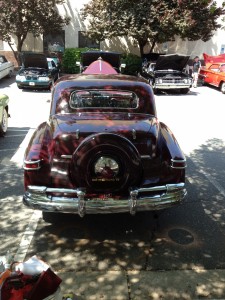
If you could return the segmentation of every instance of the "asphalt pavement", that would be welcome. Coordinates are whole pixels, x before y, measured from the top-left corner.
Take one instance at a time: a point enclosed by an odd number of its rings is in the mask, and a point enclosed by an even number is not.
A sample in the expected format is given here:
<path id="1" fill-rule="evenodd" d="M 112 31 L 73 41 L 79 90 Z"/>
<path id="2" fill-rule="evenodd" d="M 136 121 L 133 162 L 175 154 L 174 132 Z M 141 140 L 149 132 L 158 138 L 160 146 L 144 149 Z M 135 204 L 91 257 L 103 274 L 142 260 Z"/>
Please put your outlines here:
<path id="1" fill-rule="evenodd" d="M 59 220 L 58 224 L 53 225 L 44 222 L 39 212 L 30 210 L 21 204 L 21 197 L 23 193 L 23 180 L 22 161 L 24 150 L 35 127 L 47 118 L 49 112 L 51 95 L 49 92 L 38 91 L 34 92 L 17 90 L 13 77 L 0 82 L 1 91 L 10 95 L 10 108 L 11 118 L 9 122 L 9 130 L 5 138 L 0 140 L 0 174 L 1 198 L 0 202 L 1 214 L 0 222 L 1 230 L 0 256 L 10 249 L 19 261 L 27 260 L 34 255 L 42 257 L 62 279 L 61 294 L 74 293 L 74 299 L 132 300 L 163 299 L 168 300 L 225 299 L 225 210 L 224 206 L 225 192 L 224 180 L 225 176 L 225 121 L 224 117 L 225 105 L 225 96 L 215 88 L 201 87 L 194 89 L 187 95 L 163 94 L 155 96 L 159 119 L 167 124 L 173 131 L 187 158 L 187 184 L 188 196 L 181 206 L 157 214 L 151 213 L 141 213 L 133 217 L 128 215 L 86 216 L 82 219 L 76 216 L 67 216 Z"/>

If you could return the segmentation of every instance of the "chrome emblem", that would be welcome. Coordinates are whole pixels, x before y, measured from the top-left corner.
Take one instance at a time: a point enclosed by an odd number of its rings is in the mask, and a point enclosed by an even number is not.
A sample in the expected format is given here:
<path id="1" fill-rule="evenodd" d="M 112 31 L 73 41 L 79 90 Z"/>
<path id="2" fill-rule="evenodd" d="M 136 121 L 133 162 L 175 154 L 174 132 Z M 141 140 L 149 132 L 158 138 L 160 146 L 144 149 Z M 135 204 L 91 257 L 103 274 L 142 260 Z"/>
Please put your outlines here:
<path id="1" fill-rule="evenodd" d="M 104 179 L 112 179 L 116 177 L 114 176 L 117 176 L 119 172 L 119 166 L 115 159 L 108 157 L 103 156 L 99 158 L 95 164 L 94 169 L 94 171 L 97 177 L 100 177 Z"/>

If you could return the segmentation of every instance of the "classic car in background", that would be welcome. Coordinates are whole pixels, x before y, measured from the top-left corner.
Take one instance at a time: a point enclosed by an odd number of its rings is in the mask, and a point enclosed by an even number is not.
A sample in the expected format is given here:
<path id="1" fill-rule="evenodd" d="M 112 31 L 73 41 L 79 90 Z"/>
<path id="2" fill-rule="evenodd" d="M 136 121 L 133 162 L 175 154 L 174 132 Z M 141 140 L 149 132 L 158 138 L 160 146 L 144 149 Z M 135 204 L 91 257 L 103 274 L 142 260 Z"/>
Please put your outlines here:
<path id="1" fill-rule="evenodd" d="M 6 77 L 11 77 L 13 73 L 14 69 L 14 65 L 13 63 L 8 61 L 4 55 L 0 55 L 0 79 Z"/>
<path id="2" fill-rule="evenodd" d="M 219 88 L 222 93 L 225 93 L 225 53 L 223 56 L 223 54 L 216 56 L 210 56 L 205 53 L 203 53 L 204 60 L 205 64 L 205 66 L 200 69 L 199 77 L 202 82 L 203 85 L 208 84 L 216 87 Z"/>
<path id="3" fill-rule="evenodd" d="M 10 117 L 9 112 L 9 97 L 7 95 L 3 94 L 1 94 L 0 97 L 0 136 L 4 136 L 7 130 L 8 126 L 8 117 Z"/>
<path id="4" fill-rule="evenodd" d="M 83 72 L 92 62 L 96 61 L 100 57 L 106 62 L 110 64 L 115 70 L 116 72 L 121 73 L 121 69 L 124 68 L 125 68 L 126 65 L 121 63 L 121 53 L 117 52 L 111 52 L 99 50 L 91 50 L 93 51 L 89 51 L 83 52 L 81 54 L 81 62 L 77 62 L 77 65 L 80 66 L 80 72 Z"/>
<path id="5" fill-rule="evenodd" d="M 147 79 L 152 87 L 155 93 L 161 90 L 174 90 L 178 91 L 182 94 L 188 93 L 192 85 L 192 77 L 185 71 L 185 67 L 186 67 L 190 56 L 181 55 L 177 54 L 169 54 L 167 55 L 160 55 L 156 58 L 156 62 L 148 62 L 148 64 L 144 64 L 143 66 L 141 75 Z"/>
<path id="6" fill-rule="evenodd" d="M 85 214 L 118 213 L 124 213 L 128 212 L 132 215 L 140 211 L 157 210 L 171 207 L 180 204 L 186 194 L 185 183 L 185 177 L 186 159 L 174 135 L 166 125 L 158 120 L 156 111 L 154 95 L 151 87 L 144 78 L 119 74 L 110 64 L 99 57 L 96 61 L 92 62 L 82 74 L 70 75 L 60 77 L 52 90 L 52 99 L 49 120 L 39 125 L 32 137 L 25 152 L 23 165 L 25 192 L 23 198 L 23 203 L 33 209 L 40 209 L 43 213 L 43 219 L 48 222 L 57 221 L 57 213 L 68 213 L 79 214 L 82 218 Z"/>
<path id="7" fill-rule="evenodd" d="M 22 67 L 21 67 L 16 76 L 16 82 L 19 89 L 31 88 L 34 89 L 50 89 L 54 83 L 54 81 L 58 79 L 59 75 L 59 69 L 54 63 L 53 59 L 48 59 L 45 54 L 39 53 L 27 52 L 29 53 L 22 53 L 21 56 Z"/>

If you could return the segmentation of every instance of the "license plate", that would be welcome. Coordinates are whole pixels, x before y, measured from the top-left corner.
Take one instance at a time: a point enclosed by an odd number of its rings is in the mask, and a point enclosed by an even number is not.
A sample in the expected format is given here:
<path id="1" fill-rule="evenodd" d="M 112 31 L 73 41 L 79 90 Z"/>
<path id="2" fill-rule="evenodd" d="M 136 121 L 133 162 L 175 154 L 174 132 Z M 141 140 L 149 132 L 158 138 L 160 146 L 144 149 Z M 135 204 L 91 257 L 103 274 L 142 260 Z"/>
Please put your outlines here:
<path id="1" fill-rule="evenodd" d="M 34 86 L 35 84 L 35 82 L 29 82 L 29 85 Z"/>

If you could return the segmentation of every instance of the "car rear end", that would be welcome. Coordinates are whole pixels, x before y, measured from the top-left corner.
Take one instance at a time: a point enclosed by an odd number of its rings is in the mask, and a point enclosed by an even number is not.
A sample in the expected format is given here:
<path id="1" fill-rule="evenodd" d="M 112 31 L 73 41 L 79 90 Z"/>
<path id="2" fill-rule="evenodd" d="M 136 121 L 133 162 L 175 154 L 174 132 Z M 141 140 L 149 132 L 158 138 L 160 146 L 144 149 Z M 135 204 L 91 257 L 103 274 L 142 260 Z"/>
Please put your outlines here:
<path id="1" fill-rule="evenodd" d="M 185 175 L 186 160 L 176 141 L 167 127 L 157 119 L 154 98 L 151 88 L 148 84 L 140 79 L 132 79 L 121 75 L 104 77 L 98 76 L 94 79 L 90 76 L 75 78 L 72 83 L 68 76 L 64 83 L 62 78 L 55 88 L 51 111 L 50 124 L 42 124 L 34 135 L 26 152 L 24 161 L 25 177 L 25 188 L 24 203 L 30 207 L 49 212 L 56 212 L 77 213 L 81 216 L 88 214 L 129 212 L 134 215 L 136 211 L 155 210 L 170 207 L 181 202 L 186 193 L 184 181 Z"/>

